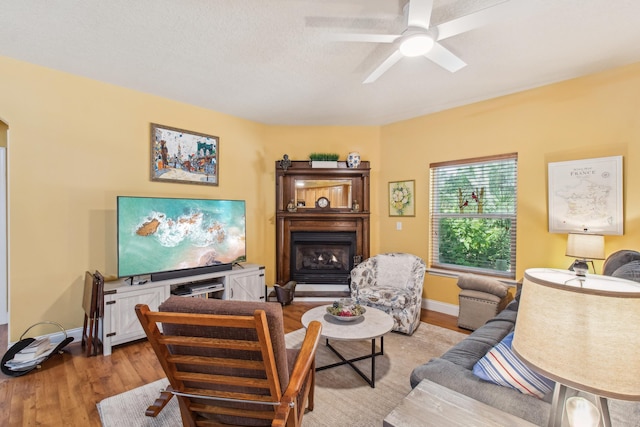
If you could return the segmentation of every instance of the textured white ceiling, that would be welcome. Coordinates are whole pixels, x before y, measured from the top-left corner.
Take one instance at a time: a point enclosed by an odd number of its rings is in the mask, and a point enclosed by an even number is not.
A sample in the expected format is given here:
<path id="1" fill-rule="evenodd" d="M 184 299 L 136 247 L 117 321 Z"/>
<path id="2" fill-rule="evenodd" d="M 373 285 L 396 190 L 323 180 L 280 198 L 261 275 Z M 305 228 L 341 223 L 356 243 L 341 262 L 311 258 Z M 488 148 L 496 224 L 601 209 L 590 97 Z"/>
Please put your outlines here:
<path id="1" fill-rule="evenodd" d="M 0 0 L 0 55 L 10 57 L 180 101 L 266 124 L 301 125 L 374 125 L 385 124 L 635 62 L 640 62 L 640 0 L 509 0 L 506 15 L 491 24 L 442 41 L 444 45 L 469 65 L 453 75 L 423 57 L 403 59 L 373 84 L 360 83 L 391 51 L 393 46 L 334 41 L 331 36 L 335 30 L 394 33 L 403 31 L 402 0 Z M 433 25 L 502 2 L 497 0 L 434 0 Z"/>

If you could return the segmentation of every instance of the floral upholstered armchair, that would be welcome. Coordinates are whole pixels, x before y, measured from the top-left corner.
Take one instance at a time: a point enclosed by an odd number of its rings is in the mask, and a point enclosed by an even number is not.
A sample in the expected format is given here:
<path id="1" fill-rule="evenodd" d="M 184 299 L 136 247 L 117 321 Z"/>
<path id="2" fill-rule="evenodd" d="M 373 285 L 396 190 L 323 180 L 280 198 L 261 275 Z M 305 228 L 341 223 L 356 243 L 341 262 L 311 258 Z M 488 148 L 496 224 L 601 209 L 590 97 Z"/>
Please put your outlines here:
<path id="1" fill-rule="evenodd" d="M 362 262 L 351 270 L 351 296 L 363 305 L 379 309 L 391 315 L 394 320 L 393 330 L 411 335 L 420 323 L 420 317 L 423 283 L 426 266 L 422 259 L 414 255 L 406 253 L 387 253 L 377 255 Z"/>

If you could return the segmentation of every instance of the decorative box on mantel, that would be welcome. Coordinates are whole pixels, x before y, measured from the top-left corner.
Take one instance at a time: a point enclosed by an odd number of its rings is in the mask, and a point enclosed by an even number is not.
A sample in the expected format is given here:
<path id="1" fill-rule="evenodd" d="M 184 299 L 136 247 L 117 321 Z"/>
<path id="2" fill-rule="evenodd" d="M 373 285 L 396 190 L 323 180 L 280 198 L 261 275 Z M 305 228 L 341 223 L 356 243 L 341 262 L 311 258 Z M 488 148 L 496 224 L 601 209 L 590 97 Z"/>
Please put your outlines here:
<path id="1" fill-rule="evenodd" d="M 338 161 L 311 161 L 312 168 L 338 168 Z"/>
<path id="2" fill-rule="evenodd" d="M 370 197 L 370 167 L 367 161 L 361 162 L 358 168 L 349 168 L 346 161 L 331 162 L 337 166 L 329 168 L 317 168 L 308 161 L 292 161 L 286 172 L 277 160 L 275 164 L 276 184 L 276 283 L 283 284 L 295 279 L 299 284 L 332 284 L 343 287 L 349 283 L 349 272 L 353 267 L 354 259 L 369 259 Z M 296 207 L 295 211 L 288 210 L 287 205 L 292 204 Z"/>

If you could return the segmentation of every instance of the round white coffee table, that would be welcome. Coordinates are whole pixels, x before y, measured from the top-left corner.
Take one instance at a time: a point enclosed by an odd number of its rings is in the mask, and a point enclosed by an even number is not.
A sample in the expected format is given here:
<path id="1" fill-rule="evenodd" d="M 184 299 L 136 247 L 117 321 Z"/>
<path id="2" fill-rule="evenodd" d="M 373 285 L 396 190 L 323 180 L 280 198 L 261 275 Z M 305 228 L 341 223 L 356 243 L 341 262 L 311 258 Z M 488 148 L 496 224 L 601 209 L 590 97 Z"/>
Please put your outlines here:
<path id="1" fill-rule="evenodd" d="M 391 316 L 376 308 L 366 307 L 366 311 L 362 317 L 353 321 L 340 321 L 329 315 L 326 310 L 331 305 L 324 305 L 312 309 L 303 314 L 301 321 L 306 329 L 311 321 L 319 321 L 322 325 L 322 335 L 326 340 L 326 346 L 342 360 L 340 362 L 315 368 L 319 371 L 343 365 L 348 364 L 373 388 L 375 387 L 375 356 L 384 355 L 383 336 L 393 328 L 394 322 Z M 366 355 L 351 359 L 346 359 L 328 342 L 329 340 L 354 341 L 371 340 L 371 353 Z M 353 363 L 367 358 L 371 358 L 371 374 L 369 378 Z M 380 351 L 376 352 L 375 338 L 380 338 Z"/>

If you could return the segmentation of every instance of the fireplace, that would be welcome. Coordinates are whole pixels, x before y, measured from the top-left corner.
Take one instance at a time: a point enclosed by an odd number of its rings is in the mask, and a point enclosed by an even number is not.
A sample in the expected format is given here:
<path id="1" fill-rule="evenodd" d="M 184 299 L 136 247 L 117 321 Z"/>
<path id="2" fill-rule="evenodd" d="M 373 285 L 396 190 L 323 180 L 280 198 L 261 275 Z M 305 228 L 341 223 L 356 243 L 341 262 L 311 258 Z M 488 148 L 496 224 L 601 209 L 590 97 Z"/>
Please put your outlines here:
<path id="1" fill-rule="evenodd" d="M 326 284 L 348 284 L 354 258 L 356 254 L 356 232 L 309 232 L 303 231 L 291 233 L 291 264 L 290 268 L 291 278 L 299 283 Z"/>
<path id="2" fill-rule="evenodd" d="M 370 171 L 369 162 L 363 161 L 358 168 L 348 168 L 346 162 L 339 162 L 335 168 L 315 168 L 307 161 L 292 161 L 285 167 L 281 161 L 275 161 L 276 189 L 276 272 L 275 283 L 283 285 L 292 279 L 318 292 L 341 292 L 348 287 L 351 270 L 354 264 L 354 257 L 366 260 L 369 256 L 369 228 L 370 216 L 369 175 Z M 325 205 L 317 202 L 325 199 L 330 201 Z"/>

